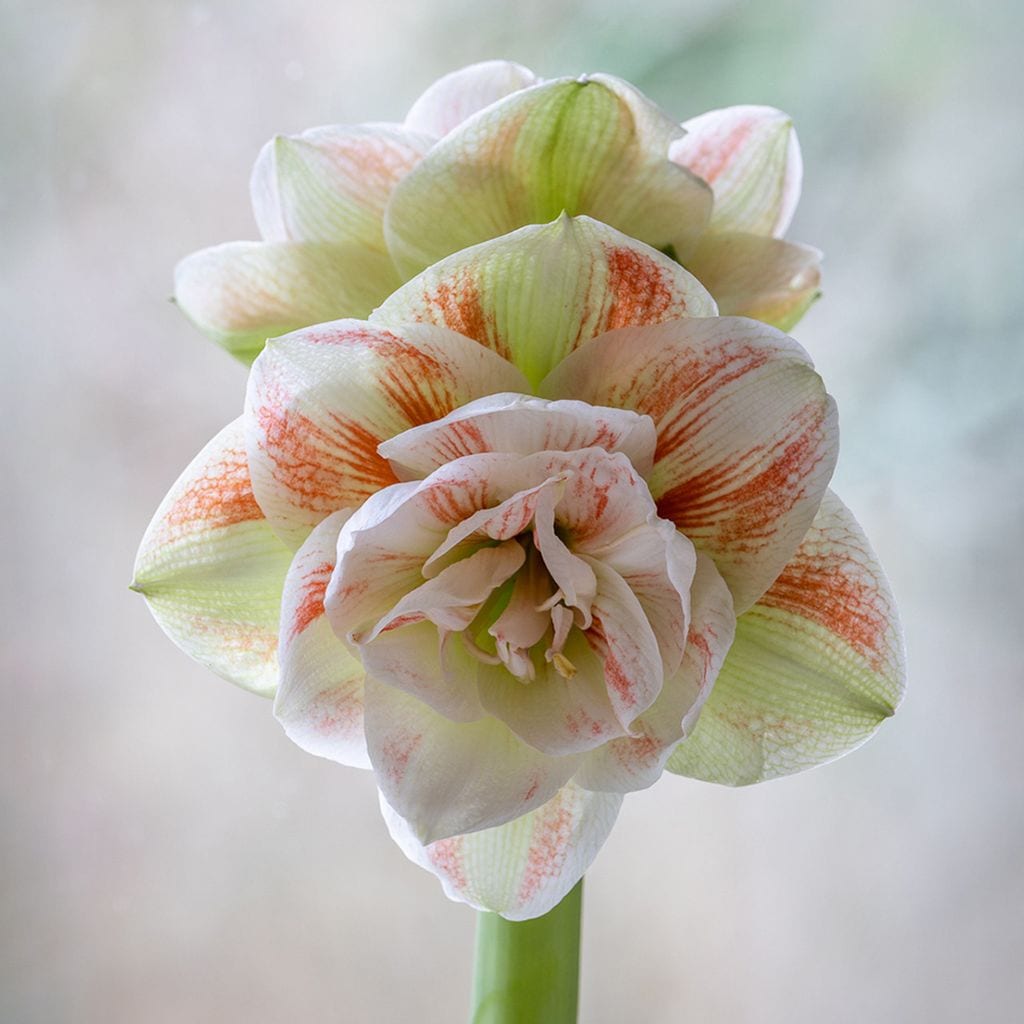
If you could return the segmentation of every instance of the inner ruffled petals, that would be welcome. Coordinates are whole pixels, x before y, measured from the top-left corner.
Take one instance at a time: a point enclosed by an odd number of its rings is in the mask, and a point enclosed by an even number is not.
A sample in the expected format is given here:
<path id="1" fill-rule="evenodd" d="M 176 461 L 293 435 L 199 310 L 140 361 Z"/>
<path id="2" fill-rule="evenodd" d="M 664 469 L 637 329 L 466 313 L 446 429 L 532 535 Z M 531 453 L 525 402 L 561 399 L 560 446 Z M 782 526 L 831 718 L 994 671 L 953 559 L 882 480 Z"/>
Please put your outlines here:
<path id="1" fill-rule="evenodd" d="M 543 557 L 532 542 L 527 539 L 525 564 L 518 574 L 507 605 L 487 631 L 494 640 L 497 658 L 516 678 L 525 683 L 536 679 L 537 669 L 534 659 L 535 649 L 548 634 L 551 638 L 543 656 L 564 678 L 571 678 L 577 669 L 564 654 L 563 649 L 574 624 L 585 628 L 584 621 L 589 624 L 589 608 L 585 617 L 581 610 L 567 608 L 562 590 L 556 588 Z M 489 664 L 492 660 L 474 644 L 469 651 Z"/>
<path id="2" fill-rule="evenodd" d="M 443 633 L 464 631 L 476 617 L 486 600 L 522 567 L 526 552 L 518 542 L 510 540 L 493 547 L 483 548 L 466 558 L 446 568 L 438 575 L 409 593 L 379 622 L 364 642 L 371 642 L 383 633 L 427 619 Z"/>

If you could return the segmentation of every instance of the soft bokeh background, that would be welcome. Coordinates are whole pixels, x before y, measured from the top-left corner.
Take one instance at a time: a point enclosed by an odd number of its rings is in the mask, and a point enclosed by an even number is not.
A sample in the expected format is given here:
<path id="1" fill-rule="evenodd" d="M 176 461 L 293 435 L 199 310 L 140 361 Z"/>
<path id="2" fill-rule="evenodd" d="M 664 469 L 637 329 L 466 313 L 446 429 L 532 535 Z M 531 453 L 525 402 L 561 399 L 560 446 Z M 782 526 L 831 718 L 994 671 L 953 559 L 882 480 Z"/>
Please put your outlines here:
<path id="1" fill-rule="evenodd" d="M 902 600 L 912 684 L 902 713 L 857 755 L 804 776 L 736 792 L 671 777 L 632 798 L 587 880 L 583 1022 L 1001 1022 L 1018 1019 L 1024 995 L 1022 508 L 1024 185 L 1019 6 L 958 0 L 800 0 L 764 5 L 716 0 L 472 3 L 467 0 L 226 3 L 2 0 L 2 232 L 4 489 L 3 655 L 0 1018 L 6 1022 L 453 1022 L 465 1017 L 474 914 L 444 899 L 434 879 L 405 861 L 380 824 L 370 777 L 304 755 L 283 736 L 266 703 L 224 684 L 174 650 L 127 587 L 135 546 L 156 504 L 184 464 L 240 407 L 245 370 L 193 330 L 168 302 L 173 262 L 196 247 L 255 235 L 246 197 L 250 163 L 268 136 L 331 121 L 398 119 L 421 89 L 449 68 L 490 56 L 511 56 L 548 75 L 607 69 L 631 79 L 679 117 L 738 101 L 777 104 L 796 117 L 806 162 L 805 196 L 791 235 L 826 250 L 826 296 L 794 333 L 812 352 L 839 402 L 845 438 L 836 487 L 864 521 Z"/>

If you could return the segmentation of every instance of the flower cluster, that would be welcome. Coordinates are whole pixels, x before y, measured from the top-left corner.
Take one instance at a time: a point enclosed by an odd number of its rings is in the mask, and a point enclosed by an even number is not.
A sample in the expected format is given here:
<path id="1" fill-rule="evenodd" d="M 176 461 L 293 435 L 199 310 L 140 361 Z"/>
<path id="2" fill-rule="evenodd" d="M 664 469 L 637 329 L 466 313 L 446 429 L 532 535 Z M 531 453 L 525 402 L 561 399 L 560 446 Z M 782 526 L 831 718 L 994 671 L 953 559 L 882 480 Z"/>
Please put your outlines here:
<path id="1" fill-rule="evenodd" d="M 629 85 L 604 76 L 540 83 L 520 66 L 491 62 L 443 78 L 414 105 L 405 125 L 321 130 L 271 144 L 257 163 L 252 193 L 265 242 L 228 245 L 189 257 L 178 270 L 178 298 L 194 319 L 252 364 L 243 415 L 214 438 L 172 488 L 142 541 L 134 583 L 177 645 L 231 681 L 269 697 L 288 736 L 309 752 L 374 771 L 388 828 L 408 856 L 438 875 L 450 897 L 521 920 L 547 912 L 581 876 L 608 835 L 624 793 L 650 786 L 664 771 L 737 786 L 819 765 L 862 743 L 899 703 L 904 679 L 895 607 L 881 570 L 853 516 L 827 488 L 838 452 L 836 409 L 804 350 L 772 324 L 790 324 L 814 296 L 818 254 L 781 240 L 799 188 L 799 154 L 787 119 L 763 108 L 737 108 L 696 117 L 686 135 Z"/>

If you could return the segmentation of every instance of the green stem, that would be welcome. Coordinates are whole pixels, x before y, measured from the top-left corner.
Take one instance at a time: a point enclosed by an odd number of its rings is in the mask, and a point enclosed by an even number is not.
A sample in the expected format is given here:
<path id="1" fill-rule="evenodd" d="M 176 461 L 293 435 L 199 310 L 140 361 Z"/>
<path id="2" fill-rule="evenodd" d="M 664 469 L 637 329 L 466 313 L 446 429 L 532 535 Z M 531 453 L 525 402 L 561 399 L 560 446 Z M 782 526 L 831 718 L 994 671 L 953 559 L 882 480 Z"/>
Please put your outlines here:
<path id="1" fill-rule="evenodd" d="M 493 913 L 479 913 L 478 918 L 471 1024 L 576 1024 L 578 995 L 580 920 L 582 901 L 582 879 L 556 907 L 541 917 L 521 922 L 508 921 Z"/>

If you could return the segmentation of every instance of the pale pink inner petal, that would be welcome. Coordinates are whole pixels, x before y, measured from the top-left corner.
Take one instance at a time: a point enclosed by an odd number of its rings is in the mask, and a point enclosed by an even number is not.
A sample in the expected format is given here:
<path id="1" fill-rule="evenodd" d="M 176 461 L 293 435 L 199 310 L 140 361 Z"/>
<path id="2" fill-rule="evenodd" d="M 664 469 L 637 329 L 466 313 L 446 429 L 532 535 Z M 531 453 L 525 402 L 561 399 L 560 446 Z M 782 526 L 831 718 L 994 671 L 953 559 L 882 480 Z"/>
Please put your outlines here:
<path id="1" fill-rule="evenodd" d="M 410 693 L 450 720 L 467 722 L 493 714 L 529 745 L 554 757 L 581 752 L 631 732 L 633 723 L 657 698 L 664 680 L 681 662 L 689 616 L 688 591 L 695 563 L 691 545 L 657 517 L 649 490 L 622 453 L 591 447 L 572 451 L 544 451 L 525 455 L 485 452 L 458 457 L 417 483 L 398 484 L 356 513 L 341 534 L 338 563 L 326 603 L 335 629 L 358 649 L 368 677 Z"/>
<path id="2" fill-rule="evenodd" d="M 413 479 L 427 475 L 443 465 L 463 456 L 486 451 L 505 452 L 526 455 L 543 451 L 568 451 L 596 447 L 625 454 L 642 477 L 652 468 L 656 441 L 654 423 L 650 418 L 628 410 L 598 407 L 572 400 L 550 401 L 527 395 L 504 393 L 489 396 L 469 403 L 437 421 L 410 429 L 379 444 L 378 451 L 401 479 Z"/>
<path id="3" fill-rule="evenodd" d="M 428 618 L 443 631 L 461 631 L 471 623 L 492 591 L 514 575 L 525 561 L 525 553 L 522 546 L 512 539 L 495 547 L 485 548 L 452 565 L 408 594 L 380 621 L 366 638 L 354 637 L 359 642 L 371 642 L 382 633 Z"/>

